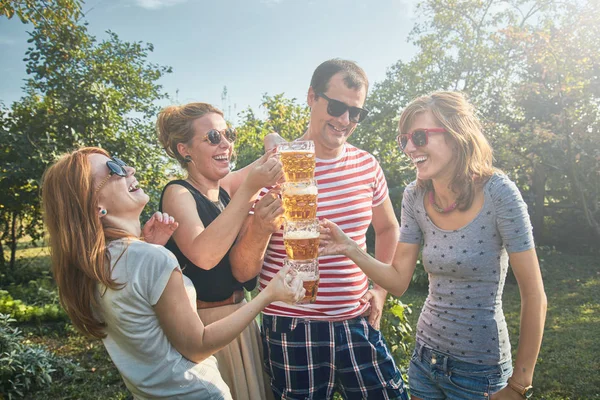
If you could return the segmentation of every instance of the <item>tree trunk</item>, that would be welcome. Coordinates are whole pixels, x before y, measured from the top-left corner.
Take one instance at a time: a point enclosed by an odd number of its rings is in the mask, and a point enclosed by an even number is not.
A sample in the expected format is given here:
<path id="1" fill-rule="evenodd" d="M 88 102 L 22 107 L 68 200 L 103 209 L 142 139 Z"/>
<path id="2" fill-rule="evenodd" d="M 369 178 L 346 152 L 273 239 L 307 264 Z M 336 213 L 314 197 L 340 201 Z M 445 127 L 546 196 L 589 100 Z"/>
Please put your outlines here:
<path id="1" fill-rule="evenodd" d="M 15 266 L 16 257 L 17 243 L 17 219 L 18 215 L 17 212 L 13 212 L 12 216 L 11 227 L 10 249 L 11 251 L 9 266 L 10 269 L 13 270 Z"/>
<path id="2" fill-rule="evenodd" d="M 588 202 L 577 173 L 577 168 L 575 164 L 575 159 L 572 153 L 571 137 L 567 134 L 567 141 L 568 169 L 573 192 L 578 196 L 578 199 L 583 209 L 584 215 L 589 226 L 600 241 L 600 221 L 596 220 L 589 207 Z"/>
<path id="3" fill-rule="evenodd" d="M 543 238 L 544 224 L 544 215 L 545 193 L 546 195 L 545 186 L 547 177 L 545 167 L 540 161 L 534 161 L 532 186 L 534 194 L 534 205 L 532 223 L 536 243 L 541 243 Z"/>

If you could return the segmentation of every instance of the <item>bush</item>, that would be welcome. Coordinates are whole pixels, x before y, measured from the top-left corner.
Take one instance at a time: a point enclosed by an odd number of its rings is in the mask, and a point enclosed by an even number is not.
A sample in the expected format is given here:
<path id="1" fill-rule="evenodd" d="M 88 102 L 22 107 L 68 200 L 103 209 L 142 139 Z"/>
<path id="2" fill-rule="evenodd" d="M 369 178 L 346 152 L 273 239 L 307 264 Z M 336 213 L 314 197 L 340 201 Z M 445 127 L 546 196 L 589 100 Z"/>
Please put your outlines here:
<path id="1" fill-rule="evenodd" d="M 5 290 L 0 290 L 0 313 L 9 315 L 10 317 L 19 322 L 29 322 L 33 321 L 37 322 L 48 321 L 57 321 L 68 320 L 66 313 L 59 304 L 46 304 L 38 306 L 34 305 L 29 305 L 20 300 L 13 299 L 13 297 Z"/>
<path id="2" fill-rule="evenodd" d="M 14 299 L 18 299 L 30 305 L 42 306 L 46 304 L 59 304 L 60 302 L 56 286 L 52 279 L 48 277 L 45 277 L 32 280 L 25 284 L 11 284 L 4 288 Z"/>
<path id="3" fill-rule="evenodd" d="M 21 331 L 9 325 L 16 320 L 0 312 L 0 398 L 24 398 L 28 394 L 52 384 L 53 376 L 58 377 L 72 374 L 76 367 L 73 363 L 58 357 L 39 346 L 24 344 Z"/>
<path id="4" fill-rule="evenodd" d="M 410 345 L 413 340 L 412 335 L 412 329 L 408 320 L 407 315 L 412 313 L 410 306 L 405 304 L 396 297 L 389 295 L 383 309 L 381 321 L 381 331 L 385 339 L 397 365 L 404 372 L 408 366 Z"/>

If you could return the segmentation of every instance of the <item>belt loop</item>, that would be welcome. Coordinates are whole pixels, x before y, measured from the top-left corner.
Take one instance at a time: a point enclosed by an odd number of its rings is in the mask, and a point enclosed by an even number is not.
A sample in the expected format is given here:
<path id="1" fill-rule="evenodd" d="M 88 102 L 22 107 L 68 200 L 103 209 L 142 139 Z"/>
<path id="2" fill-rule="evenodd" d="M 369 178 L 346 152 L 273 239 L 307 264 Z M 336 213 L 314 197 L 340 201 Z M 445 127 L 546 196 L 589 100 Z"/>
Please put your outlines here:
<path id="1" fill-rule="evenodd" d="M 443 367 L 444 372 L 447 373 L 449 372 L 448 363 L 448 357 L 446 356 L 444 356 Z"/>
<path id="2" fill-rule="evenodd" d="M 277 332 L 277 316 L 271 316 L 272 331 L 275 332 Z"/>
<path id="3" fill-rule="evenodd" d="M 423 348 L 425 347 L 418 342 L 416 343 L 417 347 L 417 354 L 420 362 L 421 361 L 422 363 L 423 352 Z"/>

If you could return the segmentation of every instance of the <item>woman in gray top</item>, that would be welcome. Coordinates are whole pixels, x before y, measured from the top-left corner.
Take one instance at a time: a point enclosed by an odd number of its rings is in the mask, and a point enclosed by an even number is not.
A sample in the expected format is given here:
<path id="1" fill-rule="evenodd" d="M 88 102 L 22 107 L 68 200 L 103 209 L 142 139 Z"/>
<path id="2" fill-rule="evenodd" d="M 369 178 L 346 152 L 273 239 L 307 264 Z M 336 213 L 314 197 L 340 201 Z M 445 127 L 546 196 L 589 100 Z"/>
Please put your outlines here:
<path id="1" fill-rule="evenodd" d="M 398 144 L 416 167 L 417 180 L 405 188 L 401 214 L 401 233 L 392 265 L 382 264 L 356 246 L 337 226 L 329 221 L 323 221 L 321 254 L 344 254 L 357 263 L 371 279 L 395 295 L 401 296 L 408 287 L 421 249 L 424 267 L 429 277 L 429 293 L 418 321 L 416 346 L 409 369 L 409 384 L 413 399 L 520 399 L 531 397 L 533 373 L 541 343 L 546 311 L 546 300 L 526 205 L 514 183 L 492 166 L 492 150 L 483 134 L 473 109 L 460 92 L 436 92 L 416 99 L 407 106 L 400 117 Z M 502 308 L 502 294 L 509 261 L 519 286 L 522 304 L 519 345 L 513 371 L 509 338 Z"/>
<path id="2" fill-rule="evenodd" d="M 63 156 L 45 171 L 42 192 L 46 226 L 50 235 L 54 277 L 58 286 L 61 303 L 75 326 L 85 335 L 101 339 L 134 399 L 232 399 L 229 389 L 218 372 L 216 359 L 212 355 L 233 340 L 251 323 L 261 310 L 273 301 L 297 302 L 305 293 L 300 278 L 283 269 L 258 296 L 221 320 L 205 325 L 196 312 L 196 294 L 193 284 L 182 272 L 173 254 L 161 246 L 168 240 L 177 224 L 167 214 L 155 214 L 151 223 L 141 230 L 139 217 L 149 198 L 138 185 L 134 169 L 117 158 L 111 158 L 103 149 L 91 147 L 77 150 Z"/>

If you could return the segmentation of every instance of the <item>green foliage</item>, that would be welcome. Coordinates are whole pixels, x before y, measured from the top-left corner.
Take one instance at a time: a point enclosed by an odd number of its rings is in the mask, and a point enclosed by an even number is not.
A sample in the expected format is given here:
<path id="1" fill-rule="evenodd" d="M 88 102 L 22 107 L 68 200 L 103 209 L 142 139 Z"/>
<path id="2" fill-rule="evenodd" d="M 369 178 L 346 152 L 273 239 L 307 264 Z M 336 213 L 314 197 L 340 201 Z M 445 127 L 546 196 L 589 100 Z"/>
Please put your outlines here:
<path id="1" fill-rule="evenodd" d="M 5 287 L 6 291 L 14 298 L 19 299 L 28 304 L 31 305 L 41 306 L 47 304 L 59 304 L 59 297 L 56 289 L 56 285 L 50 277 L 45 277 L 32 280 L 25 284 L 11 284 Z"/>
<path id="2" fill-rule="evenodd" d="M 468 0 L 457 2 L 441 0 L 422 0 L 417 8 L 420 17 L 409 37 L 418 48 L 416 56 L 410 61 L 399 61 L 388 70 L 385 80 L 375 84 L 367 102 L 367 107 L 373 110 L 369 119 L 360 125 L 351 139 L 353 143 L 376 154 L 386 174 L 393 204 L 398 208 L 403 188 L 414 178 L 411 164 L 403 159 L 394 142 L 397 131 L 398 112 L 415 97 L 437 90 L 463 90 L 476 106 L 484 126 L 484 131 L 495 151 L 496 164 L 516 181 L 530 207 L 537 242 L 570 246 L 572 250 L 593 249 L 600 239 L 600 97 L 600 10 L 599 2 L 588 0 L 570 0 L 563 2 L 539 0 L 528 2 L 520 0 Z"/>
<path id="3" fill-rule="evenodd" d="M 309 121 L 309 112 L 307 107 L 296 104 L 296 99 L 287 99 L 281 94 L 270 96 L 266 94 L 263 97 L 262 105 L 265 109 L 267 116 L 265 120 L 259 118 L 251 108 L 246 109 L 240 113 L 241 120 L 240 125 L 237 129 L 238 133 L 238 139 L 236 143 L 237 158 L 236 167 L 243 167 L 251 163 L 263 154 L 263 139 L 266 134 L 273 132 L 277 132 L 284 138 L 288 140 L 293 140 L 301 136 L 305 131 Z"/>
<path id="4" fill-rule="evenodd" d="M 411 326 L 408 317 L 412 312 L 410 305 L 406 305 L 399 299 L 393 296 L 389 295 L 386 300 L 381 319 L 381 331 L 398 366 L 406 366 L 409 360 L 411 343 L 414 342 Z"/>
<path id="5" fill-rule="evenodd" d="M 23 23 L 31 23 L 36 26 L 43 25 L 50 26 L 63 23 L 71 23 L 80 18 L 82 1 L 80 0 L 53 0 L 49 2 L 44 0 L 0 0 L 0 15 L 3 15 L 10 19 L 16 15 Z"/>
<path id="6" fill-rule="evenodd" d="M 47 387 L 55 379 L 62 376 L 69 375 L 75 370 L 75 365 L 36 345 L 30 345 L 23 341 L 22 332 L 9 324 L 16 321 L 7 315 L 0 314 L 0 397 L 5 396 L 9 399 L 29 397 L 27 395 L 37 390 Z"/>
<path id="7" fill-rule="evenodd" d="M 73 20 L 39 25 L 31 32 L 25 59 L 28 78 L 25 88 L 25 97 L 0 111 L 0 232 L 0 252 L 11 250 L 10 265 L 15 266 L 14 256 L 17 240 L 27 234 L 36 240 L 41 234 L 40 224 L 41 214 L 39 201 L 40 179 L 45 168 L 61 154 L 81 146 L 100 146 L 136 167 L 139 181 L 154 202 L 158 201 L 158 190 L 166 181 L 167 162 L 157 141 L 153 123 L 158 109 L 156 101 L 165 98 L 161 86 L 156 83 L 163 75 L 171 72 L 170 68 L 149 63 L 148 58 L 154 46 L 140 42 L 123 42 L 114 32 L 107 32 L 107 38 L 99 42 L 87 32 L 86 25 Z M 156 203 L 152 203 L 148 210 L 156 208 Z M 6 257 L 0 257 L 1 264 Z"/>
<path id="8" fill-rule="evenodd" d="M 411 285 L 426 288 L 428 288 L 429 280 L 428 274 L 427 274 L 421 261 L 421 259 L 417 260 L 417 261 L 415 270 L 411 279 Z"/>
<path id="9" fill-rule="evenodd" d="M 18 299 L 14 299 L 6 290 L 0 290 L 0 313 L 7 314 L 19 322 L 65 321 L 68 320 L 67 315 L 59 304 L 54 302 L 40 305 L 29 305 Z"/>

